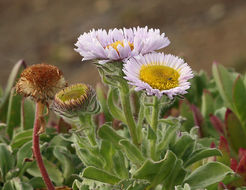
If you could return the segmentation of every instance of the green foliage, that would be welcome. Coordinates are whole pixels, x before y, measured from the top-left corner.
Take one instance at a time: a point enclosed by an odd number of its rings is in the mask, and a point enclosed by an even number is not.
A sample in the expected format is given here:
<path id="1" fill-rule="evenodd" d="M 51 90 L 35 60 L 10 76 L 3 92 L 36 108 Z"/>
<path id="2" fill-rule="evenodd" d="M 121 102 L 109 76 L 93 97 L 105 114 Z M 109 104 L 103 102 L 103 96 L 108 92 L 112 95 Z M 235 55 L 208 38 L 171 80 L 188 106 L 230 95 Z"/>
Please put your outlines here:
<path id="1" fill-rule="evenodd" d="M 218 183 L 231 184 L 238 180 L 238 176 L 227 166 L 232 154 L 237 153 L 241 147 L 246 148 L 246 144 L 240 140 L 246 138 L 246 112 L 244 108 L 246 91 L 246 76 L 239 76 L 220 65 L 213 65 L 213 75 L 211 79 L 203 72 L 198 73 L 191 82 L 192 86 L 183 102 L 178 105 L 178 97 L 171 108 L 173 102 L 163 98 L 155 102 L 153 98 L 140 93 L 133 92 L 122 77 L 122 63 L 118 62 L 111 68 L 112 64 L 98 65 L 103 81 L 110 86 L 107 96 L 102 86 L 97 88 L 98 98 L 101 104 L 104 120 L 99 126 L 91 115 L 86 122 L 80 121 L 80 126 L 76 126 L 78 130 L 72 129 L 70 133 L 60 134 L 53 128 L 48 127 L 45 134 L 40 135 L 42 157 L 51 179 L 56 186 L 69 186 L 76 190 L 90 190 L 94 189 L 107 190 L 113 189 L 118 190 L 174 190 L 217 189 Z M 0 189 L 4 190 L 36 189 L 45 187 L 35 160 L 33 160 L 32 149 L 32 128 L 34 120 L 34 103 L 29 99 L 23 99 L 14 92 L 13 86 L 23 63 L 17 63 L 12 72 L 6 90 L 0 92 L 1 103 L 0 108 Z M 219 146 L 219 150 L 214 147 L 210 147 L 212 140 L 216 145 L 221 134 L 228 139 L 229 145 L 234 152 L 227 154 L 225 147 Z M 181 116 L 175 117 L 168 115 L 167 111 L 177 106 Z M 163 117 L 160 110 L 164 110 L 165 118 Z"/>
<path id="2" fill-rule="evenodd" d="M 184 101 L 179 107 L 181 115 L 187 119 L 183 125 L 183 130 L 188 131 L 196 124 L 199 128 L 201 137 L 213 137 L 215 142 L 219 135 L 224 135 L 229 141 L 236 153 L 240 147 L 246 148 L 244 142 L 239 140 L 245 137 L 246 133 L 245 112 L 245 98 L 246 92 L 245 75 L 241 75 L 233 71 L 227 69 L 221 65 L 217 64 L 213 64 L 212 71 L 213 75 L 210 79 L 203 73 L 197 74 L 191 82 L 193 84 L 186 97 L 188 101 Z M 227 117 L 225 113 L 227 108 L 231 110 Z"/>
<path id="3" fill-rule="evenodd" d="M 218 162 L 210 162 L 200 167 L 186 177 L 185 182 L 186 183 L 187 183 L 190 185 L 191 189 L 198 189 L 203 187 L 204 188 L 209 186 L 213 184 L 224 180 L 226 176 L 228 176 L 233 175 L 233 174 L 232 170 L 228 167 Z"/>
<path id="4" fill-rule="evenodd" d="M 1 92 L 0 107 L 0 119 L 2 122 L 6 122 L 7 118 L 7 113 L 11 113 L 11 111 L 8 111 L 8 106 L 10 98 L 11 91 L 13 87 L 15 84 L 16 80 L 18 77 L 20 73 L 24 66 L 25 68 L 26 66 L 25 61 L 21 60 L 15 64 L 9 76 L 5 90 Z M 13 92 L 12 95 L 13 97 Z"/>
<path id="5" fill-rule="evenodd" d="M 13 169 L 13 168 L 15 161 L 10 150 L 9 151 L 9 147 L 5 144 L 1 143 L 0 146 L 0 158 L 1 156 L 0 163 L 0 178 L 4 183 L 7 179 L 6 180 L 7 176 L 7 175 L 10 170 Z"/>
<path id="6" fill-rule="evenodd" d="M 99 136 L 102 140 L 98 139 L 98 145 L 93 147 L 86 145 L 82 143 L 83 139 L 76 135 L 75 141 L 76 149 L 86 151 L 83 155 L 79 153 L 81 161 L 86 164 L 86 168 L 82 174 L 84 181 L 80 184 L 88 185 L 88 180 L 91 181 L 88 188 L 92 189 L 93 186 L 102 184 L 114 185 L 110 188 L 119 188 L 122 183 L 120 179 L 128 180 L 129 183 L 123 183 L 128 186 L 122 189 L 134 188 L 132 186 L 142 180 L 143 180 L 147 189 L 157 188 L 157 186 L 161 185 L 163 189 L 174 189 L 175 186 L 183 184 L 186 176 L 190 173 L 189 166 L 201 160 L 214 156 L 221 156 L 221 153 L 217 149 L 205 147 L 198 143 L 195 130 L 191 130 L 191 134 L 183 132 L 180 137 L 176 136 L 180 126 L 176 124 L 180 122 L 174 118 L 173 121 L 169 117 L 166 121 L 160 118 L 160 124 L 157 132 L 152 131 L 157 138 L 156 145 L 160 145 L 156 152 L 157 161 L 152 160 L 150 157 L 150 148 L 153 138 L 148 138 L 149 134 L 147 126 L 144 122 L 143 127 L 143 141 L 141 149 L 127 140 L 127 134 L 121 133 L 112 129 L 108 124 L 103 125 L 98 132 Z M 208 181 L 205 185 L 201 180 L 207 181 L 205 176 L 196 181 L 196 179 L 192 180 L 192 184 L 191 188 L 197 187 L 204 188 L 212 184 L 217 183 L 224 178 L 222 176 L 225 172 L 223 167 L 218 167 L 218 172 L 221 172 L 220 178 L 215 179 L 214 183 Z M 121 165 L 115 163 L 114 155 L 117 153 L 123 152 L 120 157 L 125 159 L 121 160 Z M 227 171 L 228 172 L 234 173 L 229 167 Z M 167 141 L 168 134 L 172 137 Z M 98 158 L 97 162 L 92 161 Z M 98 162 L 100 162 L 100 164 L 94 164 Z M 221 166 L 227 167 L 218 163 Z M 128 171 L 126 166 L 129 166 Z M 106 148 L 107 146 L 107 152 L 105 152 Z"/>
<path id="7" fill-rule="evenodd" d="M 117 177 L 103 170 L 101 170 L 92 166 L 87 167 L 84 171 L 83 170 L 82 176 L 88 179 L 93 179 L 97 181 L 99 181 L 105 183 L 111 184 L 115 184 L 120 181 L 120 178 Z"/>

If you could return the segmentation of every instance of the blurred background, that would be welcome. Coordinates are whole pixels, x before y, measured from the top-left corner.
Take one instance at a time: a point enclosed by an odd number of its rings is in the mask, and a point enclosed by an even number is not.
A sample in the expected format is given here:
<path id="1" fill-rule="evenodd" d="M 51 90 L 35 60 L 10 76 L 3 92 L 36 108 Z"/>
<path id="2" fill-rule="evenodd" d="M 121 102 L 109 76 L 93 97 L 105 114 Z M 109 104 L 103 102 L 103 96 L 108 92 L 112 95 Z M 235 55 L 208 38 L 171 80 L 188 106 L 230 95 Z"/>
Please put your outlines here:
<path id="1" fill-rule="evenodd" d="M 137 0 L 51 0 L 0 0 L 0 84 L 4 85 L 11 69 L 16 62 L 20 59 L 24 59 L 28 65 L 35 64 L 43 62 L 59 66 L 70 83 L 77 82 L 86 82 L 93 85 L 99 80 L 99 76 L 94 65 L 85 62 L 81 62 L 82 57 L 74 51 L 74 45 L 79 35 L 92 29 L 105 28 L 143 26 L 158 28 L 168 36 L 171 42 L 168 48 L 164 49 L 165 52 L 183 56 L 193 69 L 197 71 L 201 69 L 211 72 L 211 64 L 215 61 L 225 65 L 233 67 L 237 70 L 243 72 L 246 70 L 246 0 Z"/>

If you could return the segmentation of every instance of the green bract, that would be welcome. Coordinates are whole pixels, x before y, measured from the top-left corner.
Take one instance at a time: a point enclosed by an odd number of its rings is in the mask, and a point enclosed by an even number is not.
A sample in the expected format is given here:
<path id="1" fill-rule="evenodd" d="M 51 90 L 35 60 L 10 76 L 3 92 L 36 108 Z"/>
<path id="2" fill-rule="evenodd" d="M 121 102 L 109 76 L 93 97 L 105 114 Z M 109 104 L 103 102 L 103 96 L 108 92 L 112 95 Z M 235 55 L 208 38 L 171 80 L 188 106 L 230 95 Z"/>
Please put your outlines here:
<path id="1" fill-rule="evenodd" d="M 78 122 L 79 118 L 82 117 L 87 114 L 94 114 L 98 112 L 100 108 L 96 98 L 96 93 L 94 89 L 90 86 L 85 84 L 75 84 L 65 88 L 57 93 L 55 96 L 52 106 L 51 106 L 55 113 L 62 117 L 66 121 L 74 123 Z"/>

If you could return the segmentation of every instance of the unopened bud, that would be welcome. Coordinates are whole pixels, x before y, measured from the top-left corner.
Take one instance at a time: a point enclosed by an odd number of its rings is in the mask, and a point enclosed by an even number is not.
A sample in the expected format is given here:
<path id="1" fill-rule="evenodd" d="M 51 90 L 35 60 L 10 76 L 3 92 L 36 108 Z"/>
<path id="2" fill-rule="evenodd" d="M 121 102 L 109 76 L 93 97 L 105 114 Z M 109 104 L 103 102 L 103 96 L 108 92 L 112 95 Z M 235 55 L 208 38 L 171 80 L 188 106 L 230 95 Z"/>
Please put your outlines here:
<path id="1" fill-rule="evenodd" d="M 100 107 L 98 102 L 97 102 L 95 90 L 90 86 L 89 85 L 78 83 L 80 84 L 75 84 L 65 88 L 57 93 L 55 96 L 52 106 L 51 106 L 55 113 L 60 116 L 64 118 L 67 121 L 75 121 L 79 117 L 85 114 L 91 114 L 96 113 L 99 111 Z"/>

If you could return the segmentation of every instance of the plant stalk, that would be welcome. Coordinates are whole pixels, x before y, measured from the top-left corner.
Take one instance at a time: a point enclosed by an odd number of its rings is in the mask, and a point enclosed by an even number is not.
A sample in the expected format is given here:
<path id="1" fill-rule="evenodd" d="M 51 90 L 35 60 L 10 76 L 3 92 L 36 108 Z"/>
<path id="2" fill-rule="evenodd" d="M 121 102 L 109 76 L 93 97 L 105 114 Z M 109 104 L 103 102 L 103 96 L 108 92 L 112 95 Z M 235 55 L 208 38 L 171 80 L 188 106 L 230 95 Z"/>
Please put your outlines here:
<path id="1" fill-rule="evenodd" d="M 130 134 L 133 142 L 137 147 L 139 146 L 138 142 L 137 129 L 136 124 L 134 120 L 133 115 L 131 108 L 129 94 L 129 89 L 121 88 L 120 91 L 121 103 L 125 117 L 127 124 L 129 128 Z"/>
<path id="2" fill-rule="evenodd" d="M 159 102 L 156 96 L 153 96 L 153 104 L 152 113 L 151 126 L 152 128 L 156 135 L 157 131 L 158 122 L 159 114 Z M 154 160 L 156 160 L 156 139 L 155 139 L 151 141 L 151 158 Z"/>
<path id="3" fill-rule="evenodd" d="M 50 179 L 46 169 L 41 155 L 39 143 L 39 131 L 41 126 L 41 122 L 40 119 L 42 116 L 44 108 L 44 104 L 40 103 L 42 102 L 37 102 L 36 105 L 36 109 L 34 126 L 33 133 L 33 153 L 41 173 L 44 181 L 46 185 L 48 190 L 55 190 L 55 188 Z"/>
<path id="4" fill-rule="evenodd" d="M 97 145 L 96 138 L 96 126 L 93 120 L 93 119 L 92 115 L 88 114 L 83 114 L 85 115 L 80 115 L 79 117 L 81 125 L 86 125 L 84 126 L 88 127 L 88 130 L 86 130 L 88 138 L 89 141 L 92 146 L 93 146 Z"/>
<path id="5" fill-rule="evenodd" d="M 89 125 L 90 129 L 89 128 L 89 133 L 88 137 L 92 145 L 95 146 L 97 145 L 96 138 L 96 126 L 93 120 L 93 118 L 90 114 L 88 117 L 88 121 L 87 121 Z"/>
<path id="6" fill-rule="evenodd" d="M 157 130 L 158 121 L 159 113 L 159 102 L 156 96 L 154 96 L 153 99 L 153 106 L 152 115 L 151 126 L 155 133 Z"/>

